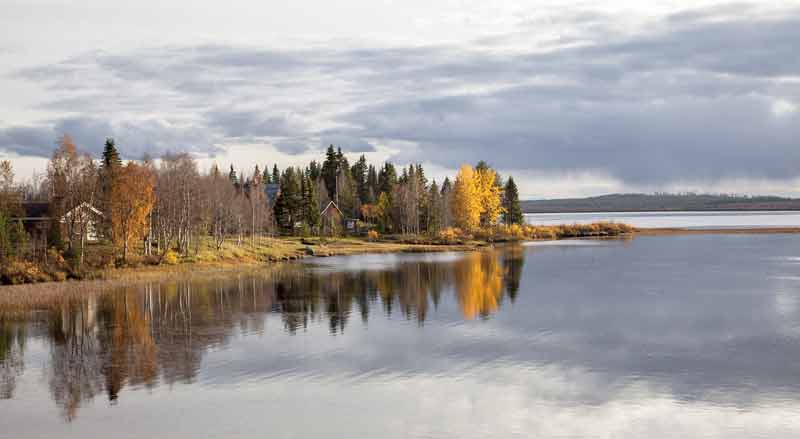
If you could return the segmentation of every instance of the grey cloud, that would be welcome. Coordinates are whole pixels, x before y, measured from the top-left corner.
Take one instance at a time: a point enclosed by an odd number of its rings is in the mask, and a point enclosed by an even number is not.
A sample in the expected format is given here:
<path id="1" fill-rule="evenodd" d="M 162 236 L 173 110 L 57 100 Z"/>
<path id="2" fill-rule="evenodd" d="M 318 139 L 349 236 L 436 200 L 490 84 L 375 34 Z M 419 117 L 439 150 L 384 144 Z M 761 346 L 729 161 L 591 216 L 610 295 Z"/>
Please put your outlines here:
<path id="1" fill-rule="evenodd" d="M 307 142 L 296 140 L 282 140 L 273 143 L 274 147 L 279 151 L 291 155 L 299 155 L 308 152 L 310 148 Z"/>
<path id="2" fill-rule="evenodd" d="M 244 137 L 271 137 L 296 135 L 306 131 L 306 127 L 298 121 L 285 116 L 266 116 L 254 111 L 216 110 L 204 115 L 209 126 L 219 128 L 226 136 L 239 138 Z"/>
<path id="3" fill-rule="evenodd" d="M 769 102 L 760 98 L 737 97 L 697 101 L 692 98 L 678 98 L 655 104 L 622 101 L 588 102 L 574 98 L 556 102 L 540 96 L 535 89 L 522 88 L 486 95 L 442 98 L 429 101 L 387 105 L 350 115 L 350 119 L 365 126 L 370 136 L 396 138 L 418 143 L 415 155 L 450 167 L 489 158 L 497 167 L 570 170 L 602 169 L 623 180 L 636 183 L 663 183 L 676 179 L 720 179 L 725 177 L 790 178 L 798 175 L 800 152 L 796 139 L 800 138 L 800 118 L 796 115 L 772 116 Z"/>
<path id="4" fill-rule="evenodd" d="M 523 21 L 515 32 L 478 45 L 342 49 L 319 47 L 297 50 L 211 46 L 150 48 L 122 54 L 92 53 L 54 65 L 20 71 L 17 76 L 41 83 L 53 91 L 55 106 L 78 114 L 75 119 L 63 119 L 41 127 L 7 127 L 0 135 L 1 147 L 40 155 L 44 138 L 51 146 L 55 129 L 71 129 L 97 146 L 107 134 L 124 138 L 135 152 L 187 149 L 214 153 L 216 144 L 228 141 L 270 141 L 279 151 L 297 155 L 332 143 L 354 153 L 375 151 L 374 140 L 415 142 L 418 148 L 401 152 L 403 157 L 447 166 L 488 158 L 499 167 L 544 170 L 600 170 L 629 183 L 662 183 L 682 179 L 721 179 L 726 177 L 789 178 L 800 175 L 799 112 L 774 116 L 771 105 L 776 98 L 800 104 L 800 86 L 778 78 L 800 77 L 800 57 L 796 56 L 796 42 L 800 40 L 800 9 L 787 9 L 782 14 L 759 15 L 755 8 L 722 7 L 691 10 L 670 16 L 635 35 L 610 33 L 612 18 L 589 11 L 555 17 L 570 26 L 582 26 L 580 36 L 565 36 L 581 45 L 511 52 L 493 49 L 518 40 L 531 24 Z M 108 108 L 116 120 L 132 117 L 144 122 L 102 124 L 92 116 Z M 167 124 L 151 114 L 186 114 L 184 122 Z"/>
<path id="5" fill-rule="evenodd" d="M 55 137 L 52 130 L 44 127 L 30 126 L 14 126 L 16 127 L 0 128 L 0 150 L 3 150 L 16 153 L 20 155 L 46 157 L 50 155 L 54 147 Z"/>
<path id="6" fill-rule="evenodd" d="M 114 123 L 106 119 L 83 117 L 75 117 L 56 120 L 33 126 L 19 127 L 9 127 L 0 129 L 0 149 L 22 155 L 42 157 L 49 157 L 55 148 L 57 139 L 64 134 L 69 134 L 75 141 L 79 148 L 97 157 L 102 151 L 105 138 L 114 137 L 124 158 L 137 159 L 145 155 L 157 156 L 168 152 L 183 151 L 212 155 L 220 151 L 218 147 L 210 143 L 211 135 L 202 129 L 174 125 L 158 120 L 149 120 Z"/>
<path id="7" fill-rule="evenodd" d="M 376 147 L 371 142 L 359 136 L 335 132 L 330 132 L 324 133 L 320 136 L 321 140 L 319 144 L 322 149 L 327 148 L 330 144 L 340 148 L 345 152 L 363 153 L 366 152 L 376 152 Z"/>

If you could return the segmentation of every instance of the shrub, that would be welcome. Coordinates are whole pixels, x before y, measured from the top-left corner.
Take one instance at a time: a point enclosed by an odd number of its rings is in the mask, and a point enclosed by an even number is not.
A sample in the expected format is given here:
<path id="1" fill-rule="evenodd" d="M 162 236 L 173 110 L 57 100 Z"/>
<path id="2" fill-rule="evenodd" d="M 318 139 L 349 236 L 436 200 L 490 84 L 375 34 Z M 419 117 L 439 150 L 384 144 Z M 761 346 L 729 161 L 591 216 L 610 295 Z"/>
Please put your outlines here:
<path id="1" fill-rule="evenodd" d="M 25 261 L 10 261 L 2 267 L 1 275 L 3 284 L 17 284 L 41 282 L 49 281 L 50 277 L 35 264 Z"/>
<path id="2" fill-rule="evenodd" d="M 451 227 L 443 229 L 439 232 L 438 237 L 441 240 L 445 242 L 453 242 L 467 238 L 462 229 Z"/>
<path id="3" fill-rule="evenodd" d="M 178 264 L 179 261 L 177 253 L 170 249 L 166 253 L 163 259 L 163 263 L 169 265 L 174 265 Z"/>
<path id="4" fill-rule="evenodd" d="M 367 234 L 367 237 L 369 241 L 374 241 L 378 239 L 379 237 L 379 233 L 375 230 L 369 230 Z"/>

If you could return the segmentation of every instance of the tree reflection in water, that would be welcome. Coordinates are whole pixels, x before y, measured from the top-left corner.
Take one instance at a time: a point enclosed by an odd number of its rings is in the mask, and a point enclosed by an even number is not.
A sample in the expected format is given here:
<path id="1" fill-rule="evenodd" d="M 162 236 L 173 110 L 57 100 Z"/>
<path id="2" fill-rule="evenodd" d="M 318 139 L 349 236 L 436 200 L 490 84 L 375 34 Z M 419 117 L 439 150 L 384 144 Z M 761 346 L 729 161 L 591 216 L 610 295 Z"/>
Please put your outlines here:
<path id="1" fill-rule="evenodd" d="M 0 399 L 12 399 L 16 385 L 17 377 L 21 375 L 24 369 L 23 353 L 25 348 L 26 334 L 25 327 L 20 324 L 12 322 L 0 316 Z"/>
<path id="2" fill-rule="evenodd" d="M 442 263 L 413 259 L 376 270 L 320 272 L 305 264 L 288 265 L 267 273 L 216 279 L 147 284 L 123 288 L 87 300 L 53 304 L 45 313 L 37 313 L 39 321 L 29 320 L 26 327 L 44 327 L 49 345 L 49 360 L 46 365 L 46 375 L 51 395 L 61 409 L 65 420 L 73 420 L 82 404 L 103 393 L 111 404 L 119 400 L 124 389 L 193 382 L 197 377 L 203 355 L 209 348 L 224 346 L 235 333 L 263 333 L 267 314 L 279 314 L 285 331 L 290 335 L 305 330 L 311 325 L 326 325 L 332 335 L 344 333 L 353 315 L 366 323 L 377 305 L 389 318 L 395 313 L 422 326 L 449 291 L 454 296 L 464 319 L 486 318 L 499 309 L 506 294 L 512 302 L 518 292 L 524 252 L 518 248 L 470 253 Z M 26 325 L 4 321 L 0 312 L 0 398 L 11 398 L 16 378 L 22 372 Z"/>

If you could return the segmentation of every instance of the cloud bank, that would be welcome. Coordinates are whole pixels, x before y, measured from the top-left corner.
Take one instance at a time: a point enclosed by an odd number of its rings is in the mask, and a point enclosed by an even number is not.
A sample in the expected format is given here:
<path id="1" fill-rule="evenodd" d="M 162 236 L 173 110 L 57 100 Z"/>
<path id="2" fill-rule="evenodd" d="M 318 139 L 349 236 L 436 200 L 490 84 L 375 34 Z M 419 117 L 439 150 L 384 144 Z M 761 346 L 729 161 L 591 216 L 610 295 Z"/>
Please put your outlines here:
<path id="1" fill-rule="evenodd" d="M 36 84 L 48 92 L 38 109 L 53 113 L 53 118 L 26 124 L 0 124 L 0 149 L 23 156 L 49 157 L 55 136 L 68 131 L 86 149 L 98 153 L 106 136 L 115 136 L 128 157 L 185 149 L 205 156 L 217 154 L 230 144 L 246 144 L 291 155 L 317 151 L 332 143 L 354 153 L 389 150 L 398 161 L 424 161 L 450 170 L 461 163 L 486 159 L 501 169 L 562 174 L 595 173 L 632 187 L 663 187 L 682 182 L 747 179 L 791 182 L 800 175 L 800 61 L 796 54 L 796 42 L 800 40 L 800 9 L 761 11 L 754 4 L 686 10 L 662 16 L 637 32 L 617 32 L 613 16 L 589 11 L 560 15 L 558 25 L 570 31 L 558 38 L 541 38 L 536 23 L 522 19 L 507 33 L 465 44 L 343 48 L 331 43 L 296 50 L 226 45 L 152 47 L 116 53 L 91 52 L 56 63 L 14 71 L 12 79 Z M 398 144 L 411 146 L 392 150 Z"/>

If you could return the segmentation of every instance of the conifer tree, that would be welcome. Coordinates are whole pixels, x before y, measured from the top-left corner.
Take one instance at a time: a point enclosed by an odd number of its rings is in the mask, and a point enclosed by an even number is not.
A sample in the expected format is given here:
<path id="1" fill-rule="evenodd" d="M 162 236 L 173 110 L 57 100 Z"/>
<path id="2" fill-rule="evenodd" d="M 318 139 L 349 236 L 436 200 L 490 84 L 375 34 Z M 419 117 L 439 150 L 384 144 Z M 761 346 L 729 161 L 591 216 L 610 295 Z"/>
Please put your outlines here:
<path id="1" fill-rule="evenodd" d="M 351 174 L 353 178 L 358 196 L 359 199 L 362 204 L 370 203 L 368 181 L 367 182 L 368 174 L 368 169 L 365 156 L 362 154 L 357 162 L 353 166 L 351 169 Z"/>
<path id="2" fill-rule="evenodd" d="M 524 220 L 523 213 L 520 204 L 518 190 L 513 177 L 509 177 L 504 189 L 503 202 L 503 206 L 504 210 L 503 215 L 503 222 L 508 225 L 513 224 L 522 224 Z"/>
<path id="3" fill-rule="evenodd" d="M 116 147 L 114 139 L 110 137 L 106 139 L 102 156 L 102 161 L 100 171 L 100 209 L 103 214 L 101 230 L 106 237 L 111 237 L 111 229 L 113 220 L 112 216 L 114 213 L 111 208 L 112 198 L 116 177 L 122 164 L 119 152 Z"/>
<path id="4" fill-rule="evenodd" d="M 385 193 L 390 196 L 394 188 L 398 181 L 396 171 L 394 166 L 392 163 L 386 162 L 382 168 L 378 177 L 379 193 Z"/>
<path id="5" fill-rule="evenodd" d="M 113 138 L 107 138 L 105 142 L 102 158 L 103 161 L 102 166 L 104 170 L 108 170 L 115 169 L 119 168 L 122 164 L 121 158 L 119 153 L 116 147 L 115 142 Z"/>
<path id="6" fill-rule="evenodd" d="M 276 163 L 273 167 L 272 171 L 272 175 L 271 182 L 274 184 L 280 184 L 281 182 L 281 173 Z"/>
<path id="7" fill-rule="evenodd" d="M 375 203 L 377 196 L 379 192 L 378 179 L 378 175 L 375 167 L 371 163 L 368 167 L 367 175 L 368 197 L 367 203 Z"/>
<path id="8" fill-rule="evenodd" d="M 340 159 L 334 149 L 333 145 L 330 145 L 326 152 L 326 158 L 322 166 L 321 173 L 322 177 L 325 182 L 325 187 L 331 200 L 336 200 L 336 180 L 339 173 L 339 169 Z"/>
<path id="9" fill-rule="evenodd" d="M 303 204 L 304 220 L 312 233 L 317 235 L 321 222 L 320 209 L 318 205 L 318 196 L 316 192 L 316 188 L 314 182 L 310 176 L 310 172 L 307 172 L 304 177 L 303 192 Z"/>

